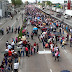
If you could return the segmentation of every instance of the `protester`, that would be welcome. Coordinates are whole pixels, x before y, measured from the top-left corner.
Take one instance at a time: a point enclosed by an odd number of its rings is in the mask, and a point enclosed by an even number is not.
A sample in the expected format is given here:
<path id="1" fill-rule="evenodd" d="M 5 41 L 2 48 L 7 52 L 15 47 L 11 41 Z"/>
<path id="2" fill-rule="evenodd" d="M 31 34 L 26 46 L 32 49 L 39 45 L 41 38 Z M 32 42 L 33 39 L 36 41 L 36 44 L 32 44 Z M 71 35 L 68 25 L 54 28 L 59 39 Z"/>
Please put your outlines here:
<path id="1" fill-rule="evenodd" d="M 14 72 L 18 72 L 19 66 L 19 64 L 18 59 L 16 63 L 14 63 Z"/>
<path id="2" fill-rule="evenodd" d="M 23 52 L 23 58 L 24 56 L 25 47 L 23 46 L 22 45 L 21 52 L 21 56 Z"/>
<path id="3" fill-rule="evenodd" d="M 39 50 L 39 46 L 37 42 L 37 54 Z"/>
<path id="4" fill-rule="evenodd" d="M 72 47 L 72 37 L 71 35 L 70 42 L 70 47 Z"/>
<path id="5" fill-rule="evenodd" d="M 63 40 L 61 49 L 62 48 L 64 47 L 65 50 L 65 41 Z"/>
<path id="6" fill-rule="evenodd" d="M 13 66 L 13 61 L 11 57 L 9 57 L 8 62 L 8 66 L 13 70 L 12 64 Z"/>
<path id="7" fill-rule="evenodd" d="M 15 46 L 15 45 L 14 41 L 13 40 L 11 44 L 12 48 L 13 50 Z"/>
<path id="8" fill-rule="evenodd" d="M 36 41 L 34 44 L 34 55 L 36 51 Z"/>
<path id="9" fill-rule="evenodd" d="M 26 56 L 28 56 L 28 48 L 26 47 L 25 46 Z"/>

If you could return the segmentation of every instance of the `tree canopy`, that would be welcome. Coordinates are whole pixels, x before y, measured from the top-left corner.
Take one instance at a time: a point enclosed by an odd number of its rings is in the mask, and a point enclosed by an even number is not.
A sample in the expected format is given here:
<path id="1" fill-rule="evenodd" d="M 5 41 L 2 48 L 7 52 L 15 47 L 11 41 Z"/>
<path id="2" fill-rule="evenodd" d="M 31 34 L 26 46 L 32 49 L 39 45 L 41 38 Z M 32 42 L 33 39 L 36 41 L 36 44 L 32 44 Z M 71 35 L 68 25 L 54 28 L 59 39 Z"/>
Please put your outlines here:
<path id="1" fill-rule="evenodd" d="M 21 5 L 22 4 L 22 0 L 11 0 L 12 4 L 16 6 L 17 5 Z"/>

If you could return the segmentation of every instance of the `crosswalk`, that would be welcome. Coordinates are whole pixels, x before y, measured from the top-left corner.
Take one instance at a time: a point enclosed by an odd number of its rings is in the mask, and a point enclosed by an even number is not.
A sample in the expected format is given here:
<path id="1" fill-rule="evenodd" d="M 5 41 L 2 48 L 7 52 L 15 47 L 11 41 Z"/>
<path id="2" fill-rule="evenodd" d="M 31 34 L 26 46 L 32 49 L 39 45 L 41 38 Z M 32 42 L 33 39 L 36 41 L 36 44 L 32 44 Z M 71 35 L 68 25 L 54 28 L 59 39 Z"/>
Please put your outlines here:
<path id="1" fill-rule="evenodd" d="M 51 54 L 51 50 L 45 50 L 44 48 L 44 51 L 38 51 L 38 54 Z"/>

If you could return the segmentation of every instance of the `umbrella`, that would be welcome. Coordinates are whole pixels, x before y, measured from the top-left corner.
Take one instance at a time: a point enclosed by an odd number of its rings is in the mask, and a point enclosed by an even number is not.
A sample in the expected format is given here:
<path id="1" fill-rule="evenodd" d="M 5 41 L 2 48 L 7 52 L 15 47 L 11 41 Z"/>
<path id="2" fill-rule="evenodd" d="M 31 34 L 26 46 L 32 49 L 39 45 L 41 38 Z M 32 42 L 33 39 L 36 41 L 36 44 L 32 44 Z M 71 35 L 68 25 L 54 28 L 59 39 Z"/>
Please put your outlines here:
<path id="1" fill-rule="evenodd" d="M 41 33 L 44 35 L 48 33 L 46 32 Z"/>
<path id="2" fill-rule="evenodd" d="M 43 23 L 43 25 L 46 25 L 46 23 Z"/>
<path id="3" fill-rule="evenodd" d="M 22 42 L 21 40 L 19 43 L 18 41 L 18 45 L 23 43 Z"/>
<path id="4" fill-rule="evenodd" d="M 25 28 L 23 31 L 22 29 L 22 33 L 26 32 Z"/>
<path id="5" fill-rule="evenodd" d="M 24 36 L 23 35 L 21 39 L 22 41 L 26 40 L 26 37 Z"/>
<path id="6" fill-rule="evenodd" d="M 40 19 L 40 17 L 37 17 L 37 19 Z"/>
<path id="7" fill-rule="evenodd" d="M 64 71 L 60 71 L 63 72 L 71 72 L 67 70 L 62 70 Z"/>
<path id="8" fill-rule="evenodd" d="M 34 27 L 33 30 L 38 30 L 38 28 L 36 27 Z"/>

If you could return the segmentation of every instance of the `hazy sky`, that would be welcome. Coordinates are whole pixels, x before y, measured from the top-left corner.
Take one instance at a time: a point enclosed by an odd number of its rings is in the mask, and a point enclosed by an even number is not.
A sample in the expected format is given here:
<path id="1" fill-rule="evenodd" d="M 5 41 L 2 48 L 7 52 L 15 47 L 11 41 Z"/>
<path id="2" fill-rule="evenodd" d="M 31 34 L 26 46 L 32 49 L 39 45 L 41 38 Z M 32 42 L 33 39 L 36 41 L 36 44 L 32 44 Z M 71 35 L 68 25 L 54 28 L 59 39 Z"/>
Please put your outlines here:
<path id="1" fill-rule="evenodd" d="M 48 1 L 52 1 L 54 3 L 63 3 L 65 1 L 63 0 L 46 0 Z M 23 2 L 27 1 L 31 2 L 35 2 L 35 0 L 22 0 Z M 39 1 L 47 1 L 45 0 L 36 0 Z M 11 2 L 11 0 L 7 0 L 10 2 Z M 68 0 L 66 0 L 66 1 L 67 1 Z"/>

